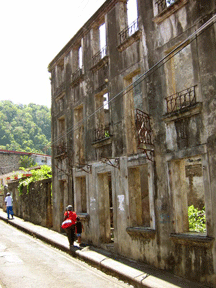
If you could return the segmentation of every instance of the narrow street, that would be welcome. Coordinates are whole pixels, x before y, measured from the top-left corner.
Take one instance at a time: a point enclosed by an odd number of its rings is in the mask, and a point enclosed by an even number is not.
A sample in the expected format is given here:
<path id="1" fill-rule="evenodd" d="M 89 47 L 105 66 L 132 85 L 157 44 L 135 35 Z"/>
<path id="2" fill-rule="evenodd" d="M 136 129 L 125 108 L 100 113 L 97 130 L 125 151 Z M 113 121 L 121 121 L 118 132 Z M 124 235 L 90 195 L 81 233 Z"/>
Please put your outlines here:
<path id="1" fill-rule="evenodd" d="M 75 288 L 94 287 L 132 287 L 115 278 L 108 275 L 71 256 L 48 245 L 39 240 L 32 237 L 1 221 L 0 222 L 0 229 L 1 233 L 0 244 L 0 287 L 4 288 L 47 287 L 51 288 L 60 287 L 71 287 Z"/>

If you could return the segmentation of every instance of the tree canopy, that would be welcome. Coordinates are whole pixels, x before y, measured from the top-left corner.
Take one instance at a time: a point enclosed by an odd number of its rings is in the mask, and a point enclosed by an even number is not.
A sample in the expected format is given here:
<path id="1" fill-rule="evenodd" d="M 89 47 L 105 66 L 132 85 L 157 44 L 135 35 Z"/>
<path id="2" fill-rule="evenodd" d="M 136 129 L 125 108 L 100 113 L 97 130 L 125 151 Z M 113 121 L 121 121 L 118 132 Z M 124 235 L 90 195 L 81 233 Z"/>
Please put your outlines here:
<path id="1" fill-rule="evenodd" d="M 31 103 L 27 105 L 17 104 L 12 103 L 11 101 L 6 100 L 4 101 L 0 101 L 0 149 L 19 151 L 34 153 L 39 153 L 51 155 L 51 148 L 50 144 L 51 140 L 51 112 L 49 108 L 45 106 Z"/>

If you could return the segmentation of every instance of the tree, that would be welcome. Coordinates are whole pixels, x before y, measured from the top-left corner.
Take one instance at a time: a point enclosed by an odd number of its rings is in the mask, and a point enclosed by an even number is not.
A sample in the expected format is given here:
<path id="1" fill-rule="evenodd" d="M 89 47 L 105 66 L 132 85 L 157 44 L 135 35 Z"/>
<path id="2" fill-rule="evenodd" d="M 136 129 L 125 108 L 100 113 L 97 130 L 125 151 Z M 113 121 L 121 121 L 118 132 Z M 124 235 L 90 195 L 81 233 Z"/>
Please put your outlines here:
<path id="1" fill-rule="evenodd" d="M 34 159 L 26 155 L 22 156 L 21 155 L 19 163 L 20 167 L 26 168 L 30 168 L 31 167 L 36 166 L 37 163 L 34 161 Z"/>

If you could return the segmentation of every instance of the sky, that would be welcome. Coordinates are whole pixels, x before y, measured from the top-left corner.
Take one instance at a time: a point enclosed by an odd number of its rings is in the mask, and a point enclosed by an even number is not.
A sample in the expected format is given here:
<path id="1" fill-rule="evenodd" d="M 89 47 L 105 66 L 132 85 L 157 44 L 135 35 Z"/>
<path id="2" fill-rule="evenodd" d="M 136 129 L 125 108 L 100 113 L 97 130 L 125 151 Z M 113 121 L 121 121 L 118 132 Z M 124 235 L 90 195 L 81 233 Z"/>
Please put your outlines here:
<path id="1" fill-rule="evenodd" d="M 46 106 L 51 108 L 51 98 L 50 75 L 47 69 L 48 65 L 58 53 L 76 33 L 83 25 L 98 9 L 106 0 L 23 0 L 0 0 L 0 17 L 1 37 L 0 54 L 1 52 L 0 101 L 9 100 L 16 104 L 26 104 L 33 103 Z M 129 1 L 131 4 L 134 0 Z"/>
<path id="2" fill-rule="evenodd" d="M 76 33 L 83 25 L 106 0 L 36 0 L 0 0 L 0 17 L 1 37 L 0 54 L 1 52 L 0 100 L 10 100 L 14 103 L 19 104 L 25 104 L 34 103 L 51 107 L 51 99 L 50 74 L 47 69 L 48 65 L 58 53 Z"/>

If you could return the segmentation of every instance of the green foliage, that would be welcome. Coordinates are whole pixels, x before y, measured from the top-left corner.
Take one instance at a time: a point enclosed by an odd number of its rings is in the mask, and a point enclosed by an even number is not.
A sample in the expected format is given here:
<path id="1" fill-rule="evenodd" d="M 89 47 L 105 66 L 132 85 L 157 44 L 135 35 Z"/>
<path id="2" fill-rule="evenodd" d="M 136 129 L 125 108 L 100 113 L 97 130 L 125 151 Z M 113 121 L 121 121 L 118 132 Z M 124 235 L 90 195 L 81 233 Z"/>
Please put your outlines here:
<path id="1" fill-rule="evenodd" d="M 192 205 L 188 207 L 188 213 L 189 227 L 189 231 L 198 232 L 206 232 L 206 222 L 205 211 L 205 207 L 203 207 L 203 209 L 199 211 L 198 208 L 195 208 L 194 205 Z"/>
<path id="2" fill-rule="evenodd" d="M 52 176 L 52 171 L 50 166 L 46 165 L 42 165 L 41 168 L 42 169 L 32 170 L 31 171 L 32 176 L 22 179 L 19 182 L 18 188 L 20 196 L 22 193 L 24 185 L 25 186 L 27 186 L 27 193 L 29 193 L 29 188 L 31 183 L 34 182 L 45 179 L 51 178 Z"/>
<path id="3" fill-rule="evenodd" d="M 19 165 L 22 166 L 19 168 L 29 168 L 35 166 L 36 166 L 37 163 L 30 157 L 26 155 L 20 157 Z"/>
<path id="4" fill-rule="evenodd" d="M 50 145 L 51 139 L 51 112 L 48 107 L 31 103 L 27 105 L 21 105 L 15 104 L 10 101 L 6 100 L 7 101 L 0 101 L 0 149 L 28 152 L 46 154 L 51 155 L 51 149 Z"/>

